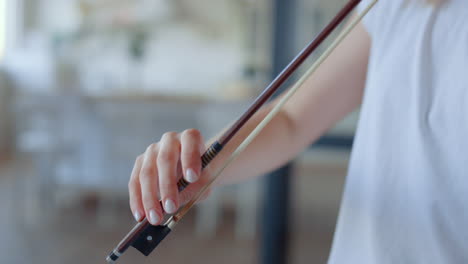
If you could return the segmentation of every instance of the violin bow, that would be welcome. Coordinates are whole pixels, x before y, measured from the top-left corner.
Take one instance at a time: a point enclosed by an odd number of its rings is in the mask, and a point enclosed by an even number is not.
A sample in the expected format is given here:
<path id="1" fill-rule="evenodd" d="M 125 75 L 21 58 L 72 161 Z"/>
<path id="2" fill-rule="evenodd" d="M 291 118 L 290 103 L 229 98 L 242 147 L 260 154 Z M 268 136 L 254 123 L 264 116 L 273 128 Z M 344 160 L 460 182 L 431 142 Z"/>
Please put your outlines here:
<path id="1" fill-rule="evenodd" d="M 159 245 L 185 215 L 207 191 L 221 174 L 225 168 L 229 166 L 247 147 L 263 129 L 276 115 L 302 85 L 310 75 L 314 73 L 342 41 L 373 7 L 379 0 L 373 0 L 338 36 L 330 46 L 309 69 L 286 93 L 266 116 L 248 136 L 243 141 L 223 164 L 213 175 L 210 180 L 188 203 L 182 207 L 162 225 L 152 226 L 146 218 L 136 224 L 132 230 L 124 237 L 113 251 L 108 255 L 106 259 L 108 263 L 113 263 L 131 246 L 147 256 Z M 216 141 L 205 151 L 201 158 L 202 162 L 202 169 L 206 168 L 211 161 L 221 152 L 223 148 L 249 120 L 302 64 L 343 21 L 357 6 L 363 0 L 350 0 L 337 14 L 327 26 L 318 34 L 316 38 L 305 47 L 268 86 L 256 99 L 242 116 Z M 180 193 L 190 184 L 182 177 L 177 184 Z"/>

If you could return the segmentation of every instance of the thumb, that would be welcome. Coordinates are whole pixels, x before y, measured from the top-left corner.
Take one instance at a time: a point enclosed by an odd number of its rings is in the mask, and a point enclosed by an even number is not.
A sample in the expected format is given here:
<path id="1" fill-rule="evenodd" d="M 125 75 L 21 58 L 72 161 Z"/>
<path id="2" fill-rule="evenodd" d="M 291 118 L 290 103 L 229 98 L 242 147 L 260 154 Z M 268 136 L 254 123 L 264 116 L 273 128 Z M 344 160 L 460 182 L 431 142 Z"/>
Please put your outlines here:
<path id="1" fill-rule="evenodd" d="M 179 197 L 182 204 L 185 204 L 189 202 L 193 197 L 199 193 L 202 188 L 204 188 L 209 181 L 211 176 L 211 174 L 208 168 L 205 168 L 205 170 L 203 170 L 202 175 L 198 181 L 194 183 L 191 183 L 186 189 L 181 192 Z M 198 202 L 205 200 L 210 194 L 211 192 L 211 188 L 209 188 L 200 198 Z"/>

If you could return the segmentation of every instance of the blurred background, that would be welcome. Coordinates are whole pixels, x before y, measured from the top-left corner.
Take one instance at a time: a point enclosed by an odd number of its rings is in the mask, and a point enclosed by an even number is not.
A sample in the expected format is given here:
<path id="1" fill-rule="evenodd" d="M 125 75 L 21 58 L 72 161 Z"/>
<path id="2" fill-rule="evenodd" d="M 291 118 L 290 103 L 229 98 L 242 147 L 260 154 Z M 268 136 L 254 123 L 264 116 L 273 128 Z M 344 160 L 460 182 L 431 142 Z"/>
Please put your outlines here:
<path id="1" fill-rule="evenodd" d="M 0 0 L 0 209 L 0 263 L 103 263 L 106 256 L 134 224 L 128 205 L 127 182 L 136 156 L 165 132 L 197 127 L 207 139 L 237 118 L 269 82 L 330 20 L 346 1 L 339 0 Z M 329 252 L 356 121 L 356 112 L 341 122 L 288 166 L 271 175 L 238 185 L 220 188 L 205 202 L 197 206 L 148 259 L 131 249 L 120 259 L 124 263 L 325 263 Z"/>

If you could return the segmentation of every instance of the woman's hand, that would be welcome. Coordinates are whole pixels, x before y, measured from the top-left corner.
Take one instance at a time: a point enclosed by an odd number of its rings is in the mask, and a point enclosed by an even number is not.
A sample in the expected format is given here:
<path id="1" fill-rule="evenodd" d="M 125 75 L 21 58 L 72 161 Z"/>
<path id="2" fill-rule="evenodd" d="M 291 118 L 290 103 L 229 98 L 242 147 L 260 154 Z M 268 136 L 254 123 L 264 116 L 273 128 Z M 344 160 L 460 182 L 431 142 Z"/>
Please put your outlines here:
<path id="1" fill-rule="evenodd" d="M 199 131 L 194 129 L 188 129 L 181 133 L 169 132 L 164 134 L 159 142 L 151 144 L 144 153 L 137 157 L 128 185 L 130 198 L 130 208 L 136 220 L 141 221 L 145 216 L 152 225 L 158 225 L 163 218 L 164 213 L 171 214 L 176 212 L 181 204 L 185 203 L 205 184 L 208 179 L 206 169 L 202 176 L 201 167 L 201 156 L 204 150 L 204 141 Z M 191 183 L 183 192 L 178 193 L 177 183 L 181 176 L 185 178 L 184 179 Z"/>

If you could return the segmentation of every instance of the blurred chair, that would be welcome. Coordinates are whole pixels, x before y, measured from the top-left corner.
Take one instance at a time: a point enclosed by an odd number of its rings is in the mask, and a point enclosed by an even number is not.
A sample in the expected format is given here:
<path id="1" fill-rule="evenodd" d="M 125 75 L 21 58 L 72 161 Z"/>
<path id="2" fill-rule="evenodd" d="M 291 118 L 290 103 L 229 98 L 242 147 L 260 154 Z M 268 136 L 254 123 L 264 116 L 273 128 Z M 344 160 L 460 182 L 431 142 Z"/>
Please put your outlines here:
<path id="1" fill-rule="evenodd" d="M 14 110 L 16 116 L 17 148 L 18 154 L 26 155 L 31 158 L 34 164 L 34 171 L 38 173 L 32 179 L 25 179 L 24 185 L 27 190 L 25 193 L 29 196 L 25 200 L 25 212 L 27 216 L 25 219 L 38 219 L 45 215 L 44 212 L 52 208 L 58 203 L 55 196 L 57 168 L 63 161 L 72 157 L 74 148 L 73 144 L 78 142 L 65 137 L 63 131 L 65 130 L 67 118 L 63 115 L 66 111 L 66 99 L 58 96 L 50 95 L 44 95 L 22 94 L 16 98 Z"/>

